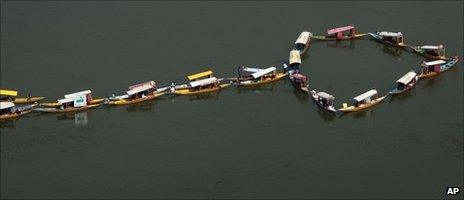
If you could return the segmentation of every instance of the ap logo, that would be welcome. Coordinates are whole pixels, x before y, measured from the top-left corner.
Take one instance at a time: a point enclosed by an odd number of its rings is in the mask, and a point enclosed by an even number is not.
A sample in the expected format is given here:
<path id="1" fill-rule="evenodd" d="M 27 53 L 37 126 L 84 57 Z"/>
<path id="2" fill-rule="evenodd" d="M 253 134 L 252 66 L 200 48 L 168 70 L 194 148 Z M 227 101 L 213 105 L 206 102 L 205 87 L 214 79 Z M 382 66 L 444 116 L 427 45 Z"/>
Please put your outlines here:
<path id="1" fill-rule="evenodd" d="M 446 191 L 446 195 L 456 195 L 458 194 L 460 190 L 459 191 L 459 187 L 447 187 Z"/>

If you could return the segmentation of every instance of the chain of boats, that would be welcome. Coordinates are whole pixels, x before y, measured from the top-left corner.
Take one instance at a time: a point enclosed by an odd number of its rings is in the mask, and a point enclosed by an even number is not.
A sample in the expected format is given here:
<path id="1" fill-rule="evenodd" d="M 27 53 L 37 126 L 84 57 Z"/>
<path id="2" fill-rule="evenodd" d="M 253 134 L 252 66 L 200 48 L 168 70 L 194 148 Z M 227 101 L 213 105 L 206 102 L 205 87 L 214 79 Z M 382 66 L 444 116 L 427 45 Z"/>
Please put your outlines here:
<path id="1" fill-rule="evenodd" d="M 237 68 L 237 76 L 233 78 L 216 78 L 211 70 L 187 76 L 188 83 L 177 85 L 173 83 L 164 87 L 158 87 L 155 81 L 150 81 L 130 86 L 125 93 L 117 96 L 113 94 L 105 98 L 93 98 L 91 90 L 87 90 L 74 93 L 66 94 L 55 102 L 41 102 L 45 97 L 18 97 L 18 91 L 0 89 L 0 120 L 13 119 L 31 112 L 58 113 L 76 112 L 94 108 L 102 105 L 115 106 L 133 104 L 151 100 L 166 94 L 181 95 L 193 95 L 214 92 L 232 85 L 239 87 L 252 87 L 266 84 L 280 80 L 287 76 L 294 87 L 298 90 L 309 95 L 317 105 L 329 112 L 334 113 L 359 111 L 381 103 L 388 95 L 397 95 L 411 90 L 419 80 L 437 75 L 449 69 L 459 61 L 458 55 L 451 58 L 445 57 L 445 49 L 443 45 L 432 45 L 410 46 L 404 43 L 404 35 L 400 32 L 381 31 L 373 33 L 357 33 L 356 28 L 352 25 L 327 30 L 327 35 L 317 36 L 308 31 L 303 31 L 296 40 L 292 49 L 289 54 L 288 62 L 283 63 L 283 72 L 277 72 L 277 68 L 273 66 L 264 69 L 241 66 Z M 327 92 L 316 90 L 310 87 L 309 78 L 301 73 L 302 60 L 308 52 L 312 40 L 328 41 L 333 40 L 348 40 L 361 38 L 369 35 L 373 39 L 381 43 L 413 52 L 426 58 L 420 65 L 420 72 L 410 71 L 396 81 L 396 87 L 384 95 L 379 95 L 377 90 L 373 88 L 353 98 L 351 104 L 343 103 L 340 109 L 335 108 L 335 97 Z"/>

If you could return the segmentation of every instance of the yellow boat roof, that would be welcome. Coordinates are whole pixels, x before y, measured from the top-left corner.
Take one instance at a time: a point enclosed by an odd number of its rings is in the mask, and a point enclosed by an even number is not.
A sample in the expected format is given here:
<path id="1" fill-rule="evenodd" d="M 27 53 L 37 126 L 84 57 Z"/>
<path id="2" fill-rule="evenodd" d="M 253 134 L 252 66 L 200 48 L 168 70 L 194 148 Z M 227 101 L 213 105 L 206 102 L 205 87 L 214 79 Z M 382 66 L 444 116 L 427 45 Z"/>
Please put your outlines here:
<path id="1" fill-rule="evenodd" d="M 187 77 L 189 81 L 200 78 L 211 75 L 212 74 L 214 73 L 210 70 L 208 71 L 207 71 L 191 75 L 190 75 Z"/>
<path id="2" fill-rule="evenodd" d="M 18 94 L 18 92 L 13 90 L 0 90 L 0 95 L 11 96 L 15 96 L 15 98 Z"/>

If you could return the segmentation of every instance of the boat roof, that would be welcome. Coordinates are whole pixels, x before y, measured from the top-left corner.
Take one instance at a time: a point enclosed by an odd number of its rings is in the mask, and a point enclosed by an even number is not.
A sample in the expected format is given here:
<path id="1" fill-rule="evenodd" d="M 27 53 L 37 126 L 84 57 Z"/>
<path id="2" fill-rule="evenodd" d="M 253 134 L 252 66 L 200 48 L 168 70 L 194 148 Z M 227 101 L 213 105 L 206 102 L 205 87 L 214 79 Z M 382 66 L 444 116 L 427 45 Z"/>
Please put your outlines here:
<path id="1" fill-rule="evenodd" d="M 334 96 L 329 94 L 325 92 L 319 92 L 316 94 L 320 97 L 325 98 L 323 99 L 335 100 L 335 97 Z"/>
<path id="2" fill-rule="evenodd" d="M 245 67 L 247 68 L 243 68 L 242 71 L 250 73 L 254 73 L 259 71 L 263 69 L 255 68 Z"/>
<path id="3" fill-rule="evenodd" d="M 347 26 L 336 28 L 334 28 L 327 30 L 327 34 L 335 34 L 335 33 L 347 31 L 355 28 L 356 27 L 349 25 L 351 26 Z"/>
<path id="4" fill-rule="evenodd" d="M 134 85 L 128 87 L 129 90 L 131 90 L 135 88 L 144 86 L 145 85 L 149 85 L 153 87 L 157 86 L 156 85 L 155 81 L 150 81 L 146 82 Z"/>
<path id="5" fill-rule="evenodd" d="M 309 36 L 313 34 L 309 33 L 311 32 L 305 31 L 301 33 L 295 42 L 295 44 L 306 44 L 309 40 L 310 39 Z"/>
<path id="6" fill-rule="evenodd" d="M 307 77 L 301 74 L 297 73 L 293 74 L 292 73 L 292 77 L 293 77 L 297 79 L 306 80 L 307 78 Z"/>
<path id="7" fill-rule="evenodd" d="M 439 46 L 435 45 L 423 45 L 425 46 L 421 46 L 420 48 L 426 50 L 436 50 L 445 48 L 442 46 L 444 45 L 437 45 Z"/>
<path id="8" fill-rule="evenodd" d="M 398 33 L 392 32 L 383 31 L 379 33 L 380 36 L 395 37 L 402 36 L 402 34 L 403 33 L 399 32 Z"/>
<path id="9" fill-rule="evenodd" d="M 396 81 L 397 83 L 401 83 L 406 85 L 407 84 L 417 76 L 417 74 L 413 71 L 411 71 L 409 72 Z"/>
<path id="10" fill-rule="evenodd" d="M 213 83 L 217 82 L 217 78 L 215 77 L 209 77 L 211 78 L 201 79 L 203 80 L 194 81 L 189 83 L 190 87 L 194 88 L 195 87 L 208 85 Z"/>
<path id="11" fill-rule="evenodd" d="M 146 84 L 144 85 L 140 85 L 142 86 L 135 87 L 131 89 L 126 92 L 128 95 L 132 95 L 137 93 L 145 91 L 149 89 L 151 89 L 154 87 L 150 84 Z"/>
<path id="12" fill-rule="evenodd" d="M 0 95 L 11 96 L 17 96 L 18 94 L 18 92 L 13 90 L 0 90 Z"/>
<path id="13" fill-rule="evenodd" d="M 436 60 L 434 61 L 426 62 L 425 65 L 430 66 L 441 64 L 447 63 L 443 60 Z"/>
<path id="14" fill-rule="evenodd" d="M 372 89 L 364 93 L 353 98 L 355 100 L 358 102 L 359 102 L 365 99 L 373 96 L 377 94 L 377 91 L 374 89 Z"/>
<path id="15" fill-rule="evenodd" d="M 10 108 L 15 106 L 16 105 L 12 102 L 0 102 L 0 110 L 3 109 L 5 109 Z"/>
<path id="16" fill-rule="evenodd" d="M 266 74 L 276 71 L 276 67 L 270 67 L 259 71 L 252 74 L 251 77 L 252 75 L 254 79 L 255 77 L 255 79 L 260 77 Z"/>
<path id="17" fill-rule="evenodd" d="M 212 74 L 214 73 L 210 70 L 208 71 L 207 71 L 191 75 L 190 75 L 187 77 L 189 81 L 200 78 L 211 75 Z"/>
<path id="18" fill-rule="evenodd" d="M 298 50 L 292 50 L 291 52 L 290 50 L 289 63 L 290 64 L 297 63 L 301 64 L 301 59 L 300 54 Z"/>
<path id="19" fill-rule="evenodd" d="M 82 91 L 74 93 L 64 95 L 65 98 L 70 98 L 74 96 L 79 96 L 86 95 L 91 93 L 91 90 L 84 90 L 86 91 Z"/>

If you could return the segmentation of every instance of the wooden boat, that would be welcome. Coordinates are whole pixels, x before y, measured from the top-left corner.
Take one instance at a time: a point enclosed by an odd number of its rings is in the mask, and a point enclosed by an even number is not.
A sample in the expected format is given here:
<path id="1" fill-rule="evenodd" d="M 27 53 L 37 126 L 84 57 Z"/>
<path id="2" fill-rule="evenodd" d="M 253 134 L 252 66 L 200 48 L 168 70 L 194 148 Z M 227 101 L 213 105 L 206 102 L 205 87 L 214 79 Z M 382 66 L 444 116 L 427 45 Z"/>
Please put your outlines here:
<path id="1" fill-rule="evenodd" d="M 38 104 L 33 104 L 27 105 L 17 106 L 12 102 L 0 102 L 0 120 L 4 120 L 13 119 L 31 112 L 33 107 L 34 107 Z"/>
<path id="2" fill-rule="evenodd" d="M 316 92 L 315 90 L 311 90 L 310 93 L 313 100 L 318 106 L 330 112 L 334 113 L 337 111 L 334 106 L 335 97 L 327 93 L 323 92 Z"/>
<path id="3" fill-rule="evenodd" d="M 378 92 L 374 89 L 372 89 L 364 93 L 353 98 L 353 99 L 355 103 L 354 105 L 348 106 L 347 103 L 343 103 L 343 107 L 339 109 L 339 111 L 344 112 L 353 112 L 365 109 L 373 106 L 376 105 L 382 101 L 387 96 L 377 97 Z M 371 100 L 371 97 L 373 97 L 376 99 Z"/>
<path id="4" fill-rule="evenodd" d="M 299 51 L 300 55 L 301 56 L 307 55 L 306 54 L 309 48 L 310 44 L 310 36 L 312 36 L 312 33 L 308 31 L 303 31 L 299 36 L 295 42 L 293 48 L 293 50 L 295 50 Z"/>
<path id="5" fill-rule="evenodd" d="M 422 67 L 421 74 L 417 75 L 419 79 L 431 77 L 437 75 L 446 71 L 456 64 L 459 60 L 459 56 L 455 56 L 454 58 L 446 61 L 442 60 L 437 60 L 429 62 L 423 62 L 421 66 Z"/>
<path id="6" fill-rule="evenodd" d="M 289 74 L 293 71 L 299 71 L 299 68 L 301 64 L 301 58 L 300 54 L 298 50 L 292 50 L 291 52 L 290 50 L 288 65 L 285 62 L 283 65 L 284 71 L 289 73 Z"/>
<path id="7" fill-rule="evenodd" d="M 364 36 L 368 34 L 365 33 L 359 34 L 356 33 L 356 28 L 352 25 L 348 26 L 340 27 L 338 28 L 334 28 L 327 30 L 327 35 L 323 36 L 317 36 L 311 35 L 310 37 L 317 40 L 343 40 L 356 39 Z M 344 35 L 344 32 L 346 32 L 349 31 L 349 35 Z"/>
<path id="8" fill-rule="evenodd" d="M 111 105 L 125 105 L 137 103 L 154 99 L 165 94 L 166 94 L 166 88 L 161 89 L 157 89 L 155 81 L 148 81 L 148 82 L 137 84 L 138 85 L 129 86 L 128 90 L 125 95 L 109 97 L 105 99 L 104 104 Z"/>
<path id="9" fill-rule="evenodd" d="M 413 52 L 424 57 L 437 60 L 440 59 L 447 59 L 445 55 L 445 50 L 444 46 L 440 44 L 441 45 L 429 45 L 417 46 L 411 47 L 413 46 L 408 46 L 411 50 Z"/>
<path id="10" fill-rule="evenodd" d="M 43 97 L 17 97 L 18 93 L 17 91 L 11 90 L 6 90 L 2 89 L 1 91 L 0 89 L 0 100 L 3 101 L 11 101 L 16 104 L 28 104 L 37 102 L 45 98 Z"/>
<path id="11" fill-rule="evenodd" d="M 32 110 L 45 113 L 61 113 L 76 112 L 86 110 L 97 107 L 101 104 L 93 104 L 91 105 L 87 105 L 79 107 L 62 107 L 64 108 L 56 107 L 54 108 L 46 107 L 36 108 Z"/>
<path id="12" fill-rule="evenodd" d="M 305 76 L 299 73 L 299 71 L 291 71 L 290 75 L 289 73 L 289 78 L 293 86 L 294 87 L 299 90 L 305 93 L 309 93 L 309 89 L 308 78 Z"/>
<path id="13" fill-rule="evenodd" d="M 286 73 L 277 73 L 275 67 L 268 67 L 270 68 L 263 69 L 259 69 L 255 72 L 249 75 L 245 72 L 250 71 L 249 68 L 240 68 L 239 71 L 239 75 L 236 79 L 235 81 L 235 85 L 240 86 L 256 86 L 261 85 L 279 80 L 286 76 Z M 257 68 L 252 68 L 253 70 Z"/>
<path id="14" fill-rule="evenodd" d="M 213 76 L 213 72 L 211 71 L 204 71 L 206 72 L 196 73 L 198 74 L 189 75 L 187 78 L 190 82 L 187 84 L 180 85 L 171 87 L 171 93 L 181 95 L 191 95 L 212 92 L 217 91 L 230 85 L 230 83 L 222 84 L 221 85 L 222 77 L 221 79 L 217 79 L 217 78 Z"/>
<path id="15" fill-rule="evenodd" d="M 406 74 L 396 81 L 398 84 L 396 88 L 392 89 L 389 93 L 390 94 L 400 94 L 407 91 L 412 89 L 416 84 L 419 78 L 418 77 L 416 73 L 412 70 Z"/>
<path id="16" fill-rule="evenodd" d="M 382 32 L 371 33 L 367 33 L 371 36 L 377 41 L 379 41 L 379 42 L 393 46 L 402 48 L 406 47 L 406 44 L 404 42 L 404 37 L 401 32 L 393 33 L 395 32 L 380 31 Z"/>
<path id="17" fill-rule="evenodd" d="M 85 96 L 87 104 L 91 105 L 94 104 L 101 104 L 104 100 L 104 98 L 95 99 L 92 97 L 92 93 L 91 90 L 86 90 L 82 91 L 69 94 L 65 94 L 64 96 L 65 100 L 67 98 L 71 98 L 77 96 Z M 42 107 L 56 107 L 61 105 L 61 103 L 57 102 L 48 102 L 44 103 L 40 103 L 39 105 Z"/>

